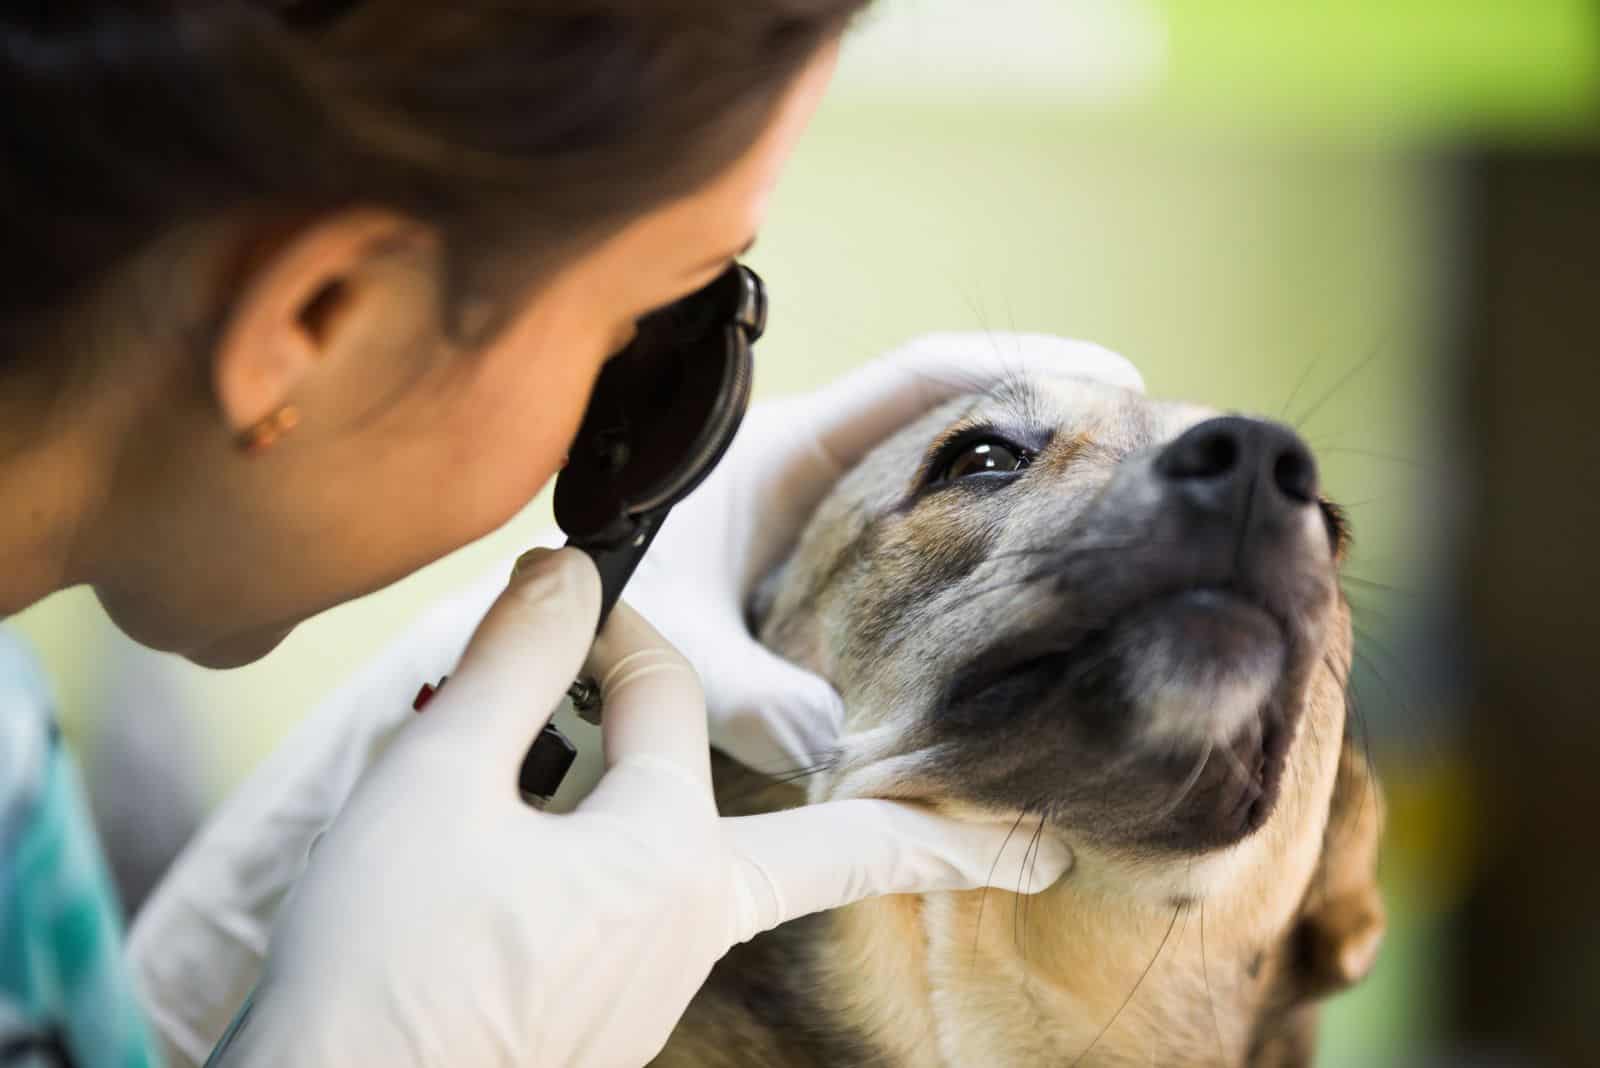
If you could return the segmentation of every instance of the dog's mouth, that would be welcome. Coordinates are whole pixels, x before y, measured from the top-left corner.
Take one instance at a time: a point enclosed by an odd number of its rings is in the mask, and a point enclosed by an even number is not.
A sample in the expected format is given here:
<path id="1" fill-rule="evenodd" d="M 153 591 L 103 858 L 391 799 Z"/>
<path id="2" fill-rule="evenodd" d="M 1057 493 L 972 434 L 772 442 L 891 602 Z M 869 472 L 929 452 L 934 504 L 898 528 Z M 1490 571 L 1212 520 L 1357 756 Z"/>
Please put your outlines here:
<path id="1" fill-rule="evenodd" d="M 978 716 L 1000 731 L 1008 721 L 1019 724 L 1014 744 L 1029 747 L 1012 782 L 1019 791 L 1032 791 L 1031 806 L 1060 809 L 1072 823 L 1085 804 L 1109 813 L 1102 822 L 1145 841 L 1187 850 L 1227 846 L 1258 830 L 1270 816 L 1280 790 L 1293 723 L 1284 691 L 1295 635 L 1286 615 L 1264 599 L 1225 586 L 1199 586 L 1165 592 L 1094 619 L 1076 618 L 1064 626 L 1043 628 L 980 654 L 951 684 L 945 705 L 955 719 L 976 725 Z"/>
<path id="2" fill-rule="evenodd" d="M 947 696 L 947 704 L 964 704 L 998 688 L 1009 687 L 1022 677 L 1037 676 L 1063 681 L 1079 689 L 1091 690 L 1105 685 L 1116 654 L 1125 646 L 1153 628 L 1171 628 L 1170 638 L 1190 669 L 1203 672 L 1207 667 L 1229 670 L 1258 665 L 1241 665 L 1238 660 L 1271 657 L 1285 641 L 1288 626 L 1283 616 L 1260 599 L 1226 587 L 1201 586 L 1166 592 L 1110 612 L 1077 614 L 1063 623 L 1042 627 L 994 646 L 979 655 L 955 678 Z"/>
<path id="3" fill-rule="evenodd" d="M 1208 757 L 1202 774 L 1214 767 L 1219 778 L 1220 803 L 1217 811 L 1216 828 L 1225 836 L 1242 837 L 1254 832 L 1264 825 L 1276 799 L 1287 760 L 1288 734 L 1283 715 L 1267 714 L 1260 717 L 1257 726 L 1243 728 L 1232 744 Z"/>

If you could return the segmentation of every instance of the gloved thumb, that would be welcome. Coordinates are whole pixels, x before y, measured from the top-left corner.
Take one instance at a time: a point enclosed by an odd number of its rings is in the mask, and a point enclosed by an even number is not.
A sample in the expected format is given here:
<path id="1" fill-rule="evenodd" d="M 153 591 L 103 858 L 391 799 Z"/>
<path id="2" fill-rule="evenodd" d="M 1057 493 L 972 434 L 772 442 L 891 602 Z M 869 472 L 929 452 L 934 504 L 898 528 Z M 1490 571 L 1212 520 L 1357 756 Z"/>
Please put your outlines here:
<path id="1" fill-rule="evenodd" d="M 851 799 L 756 816 L 725 819 L 724 824 L 739 858 L 740 906 L 734 933 L 739 942 L 794 918 L 884 894 L 971 890 L 986 886 L 1033 894 L 1055 883 L 1072 865 L 1072 851 L 1036 818 L 1023 818 L 1012 824 L 960 822 L 914 806 L 881 800 Z"/>
<path id="2" fill-rule="evenodd" d="M 416 725 L 417 732 L 443 731 L 488 753 L 475 755 L 488 767 L 507 763 L 514 774 L 528 746 L 547 722 L 580 669 L 594 639 L 600 601 L 600 582 L 592 561 L 578 549 L 534 549 L 519 559 L 512 580 L 489 609 L 475 631 L 447 686 Z"/>

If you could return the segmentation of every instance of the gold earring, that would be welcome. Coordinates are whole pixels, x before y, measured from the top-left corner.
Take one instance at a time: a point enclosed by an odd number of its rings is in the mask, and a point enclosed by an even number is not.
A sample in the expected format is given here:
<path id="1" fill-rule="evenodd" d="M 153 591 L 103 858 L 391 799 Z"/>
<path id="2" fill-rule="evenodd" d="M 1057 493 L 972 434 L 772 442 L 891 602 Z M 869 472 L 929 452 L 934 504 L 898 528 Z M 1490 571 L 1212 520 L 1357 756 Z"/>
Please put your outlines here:
<path id="1" fill-rule="evenodd" d="M 294 429 L 299 424 L 299 412 L 293 405 L 285 405 L 256 423 L 239 435 L 238 442 L 239 449 L 249 455 L 255 455 L 268 449 L 280 438 Z"/>

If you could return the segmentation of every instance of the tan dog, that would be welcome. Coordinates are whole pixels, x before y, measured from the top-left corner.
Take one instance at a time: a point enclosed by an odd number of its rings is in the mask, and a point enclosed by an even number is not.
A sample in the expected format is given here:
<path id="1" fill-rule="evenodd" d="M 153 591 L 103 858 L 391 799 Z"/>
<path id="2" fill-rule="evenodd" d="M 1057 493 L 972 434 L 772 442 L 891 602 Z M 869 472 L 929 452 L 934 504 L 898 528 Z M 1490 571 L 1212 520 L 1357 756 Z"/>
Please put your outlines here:
<path id="1" fill-rule="evenodd" d="M 1381 816 L 1376 788 L 1344 729 L 1352 628 L 1336 579 L 1346 537 L 1340 513 L 1320 498 L 1314 459 L 1292 431 L 1072 380 L 1023 381 L 954 403 L 892 438 L 839 483 L 753 609 L 766 643 L 832 681 L 847 703 L 842 748 L 806 786 L 811 801 L 867 795 L 925 802 L 957 815 L 1013 818 L 1017 835 L 1058 835 L 1075 853 L 1070 873 L 1035 898 L 995 891 L 886 898 L 797 922 L 735 950 L 720 964 L 657 1063 L 664 1066 L 940 1066 L 1301 1065 L 1313 1057 L 1316 1000 L 1361 978 L 1373 961 L 1384 923 L 1373 872 Z M 719 796 L 727 813 L 783 806 L 800 798 L 720 760 Z"/>

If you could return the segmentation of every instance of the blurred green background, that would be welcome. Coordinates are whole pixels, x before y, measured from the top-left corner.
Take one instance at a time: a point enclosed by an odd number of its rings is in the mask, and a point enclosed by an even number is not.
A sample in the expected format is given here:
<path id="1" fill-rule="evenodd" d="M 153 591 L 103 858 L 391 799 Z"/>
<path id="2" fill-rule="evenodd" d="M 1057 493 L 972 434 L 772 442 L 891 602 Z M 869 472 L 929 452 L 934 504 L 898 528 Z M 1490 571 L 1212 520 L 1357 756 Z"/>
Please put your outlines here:
<path id="1" fill-rule="evenodd" d="M 761 396 L 812 387 L 922 331 L 954 329 L 1046 331 L 1091 339 L 1123 352 L 1142 368 L 1153 393 L 1295 421 L 1320 452 L 1331 494 L 1351 506 L 1359 544 L 1352 568 L 1363 653 L 1357 688 L 1391 796 L 1392 826 L 1383 869 L 1394 926 L 1376 976 L 1336 1004 L 1325 1026 L 1326 1064 L 1416 1064 L 1436 1044 L 1452 959 L 1438 919 L 1452 907 L 1471 863 L 1463 802 L 1470 784 L 1455 755 L 1447 574 L 1459 493 L 1450 462 L 1458 431 L 1444 414 L 1452 380 L 1441 339 L 1453 284 L 1453 227 L 1459 205 L 1449 160 L 1471 145 L 1567 139 L 1593 120 L 1600 93 L 1600 22 L 1591 3 L 1343 0 L 1339 3 L 1082 0 L 888 0 L 850 43 L 837 87 L 798 154 L 753 257 L 773 293 L 771 333 L 758 352 Z M 131 649 L 80 590 L 57 596 L 20 617 L 57 683 L 70 736 L 91 748 L 108 717 L 130 703 L 130 676 L 193 725 L 207 799 L 235 785 L 311 705 L 431 601 L 507 558 L 550 521 L 546 497 L 502 531 L 382 593 L 309 622 L 264 663 L 216 675 Z"/>

